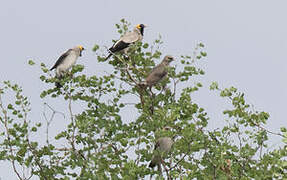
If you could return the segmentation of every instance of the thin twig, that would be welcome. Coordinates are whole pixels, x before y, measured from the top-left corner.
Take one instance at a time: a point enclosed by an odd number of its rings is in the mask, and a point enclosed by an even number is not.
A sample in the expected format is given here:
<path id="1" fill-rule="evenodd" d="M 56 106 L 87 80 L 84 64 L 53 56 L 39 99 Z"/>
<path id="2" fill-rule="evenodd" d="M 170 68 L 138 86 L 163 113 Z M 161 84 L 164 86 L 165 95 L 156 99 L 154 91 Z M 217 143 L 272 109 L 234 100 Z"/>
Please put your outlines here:
<path id="1" fill-rule="evenodd" d="M 166 172 L 166 174 L 169 180 L 171 180 L 172 179 L 170 175 L 169 174 L 169 169 L 167 168 L 165 163 L 164 160 L 161 159 L 161 162 Z"/>
<path id="2" fill-rule="evenodd" d="M 176 167 L 180 162 L 184 160 L 187 155 L 186 153 L 181 159 L 177 161 L 177 162 L 174 166 L 170 167 L 169 171 Z"/>
<path id="3" fill-rule="evenodd" d="M 283 134 L 279 133 L 276 133 L 269 130 L 263 127 L 258 124 L 255 124 L 257 127 L 267 132 L 268 133 L 275 135 L 282 136 L 280 137 L 286 138 Z"/>

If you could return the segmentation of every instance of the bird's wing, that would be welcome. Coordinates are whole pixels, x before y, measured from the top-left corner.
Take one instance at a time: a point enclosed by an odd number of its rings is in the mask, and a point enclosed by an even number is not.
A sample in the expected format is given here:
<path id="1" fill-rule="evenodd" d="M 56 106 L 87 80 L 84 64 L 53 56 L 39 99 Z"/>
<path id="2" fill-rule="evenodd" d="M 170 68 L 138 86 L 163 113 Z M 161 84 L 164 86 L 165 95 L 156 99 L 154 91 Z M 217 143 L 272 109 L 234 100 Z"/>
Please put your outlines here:
<path id="1" fill-rule="evenodd" d="M 130 44 L 135 42 L 139 40 L 139 38 L 140 38 L 138 34 L 134 32 L 128 32 L 126 33 L 116 42 L 114 44 L 109 50 L 114 53 L 115 52 L 121 51 L 122 50 L 128 47 Z"/>
<path id="2" fill-rule="evenodd" d="M 156 140 L 155 148 L 153 149 L 157 150 L 159 148 L 160 144 L 159 139 L 157 142 Z"/>
<path id="3" fill-rule="evenodd" d="M 155 76 L 160 77 L 158 78 L 163 78 L 167 73 L 166 67 L 162 65 L 161 65 L 154 67 L 152 71 L 152 72 L 154 75 Z"/>
<path id="4" fill-rule="evenodd" d="M 120 40 L 117 41 L 109 50 L 114 53 L 115 52 L 121 51 L 122 50 L 128 47 L 130 43 L 126 43 L 120 39 Z"/>
<path id="5" fill-rule="evenodd" d="M 162 78 L 167 74 L 167 72 L 164 66 L 160 65 L 155 67 L 154 67 L 151 72 L 149 76 L 147 77 L 152 77 L 157 79 L 161 79 Z"/>
<path id="6" fill-rule="evenodd" d="M 146 81 L 149 86 L 153 85 L 157 83 L 163 78 L 166 76 L 167 72 L 165 68 L 166 67 L 161 64 L 153 68 L 152 72 L 150 73 L 146 79 Z"/>
<path id="7" fill-rule="evenodd" d="M 128 32 L 124 34 L 120 39 L 122 41 L 126 43 L 133 43 L 139 40 L 140 37 L 138 36 L 140 35 L 135 32 Z"/>
<path id="8" fill-rule="evenodd" d="M 50 70 L 52 70 L 56 68 L 57 68 L 58 64 L 59 66 L 69 54 L 72 50 L 73 49 L 69 49 L 68 51 L 61 55 L 58 59 L 55 64 Z"/>

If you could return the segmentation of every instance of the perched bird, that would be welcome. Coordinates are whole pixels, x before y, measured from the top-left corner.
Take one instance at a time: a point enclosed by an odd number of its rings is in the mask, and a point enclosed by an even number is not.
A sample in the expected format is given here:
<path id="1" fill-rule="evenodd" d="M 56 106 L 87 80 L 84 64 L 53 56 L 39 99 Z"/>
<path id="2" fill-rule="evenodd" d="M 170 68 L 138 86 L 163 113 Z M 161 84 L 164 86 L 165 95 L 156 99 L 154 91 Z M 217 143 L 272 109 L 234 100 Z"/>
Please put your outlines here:
<path id="1" fill-rule="evenodd" d="M 50 70 L 56 69 L 56 76 L 59 80 L 60 79 L 64 76 L 65 72 L 66 72 L 75 64 L 78 57 L 82 55 L 82 51 L 85 50 L 83 46 L 77 46 L 71 49 L 70 49 L 60 56 L 58 60 L 57 60 L 55 64 Z M 59 88 L 61 87 L 61 84 L 58 82 L 56 82 L 56 87 Z"/>
<path id="2" fill-rule="evenodd" d="M 113 53 L 125 50 L 124 54 L 125 52 L 126 54 L 127 48 L 128 48 L 130 44 L 140 41 L 143 39 L 144 28 L 147 26 L 143 24 L 139 24 L 132 30 L 134 31 L 129 31 L 124 34 L 119 40 L 115 42 L 113 46 L 110 48 L 109 49 L 110 53 L 106 58 L 106 60 L 110 58 L 111 57 Z"/>
<path id="3" fill-rule="evenodd" d="M 153 68 L 151 72 L 147 77 L 145 82 L 144 83 L 145 86 L 151 87 L 159 82 L 166 76 L 168 72 L 167 68 L 169 65 L 174 59 L 172 56 L 168 55 L 166 56 L 165 56 L 161 63 L 157 65 L 157 66 Z"/>
<path id="4" fill-rule="evenodd" d="M 173 144 L 173 142 L 172 138 L 168 137 L 161 137 L 156 141 L 155 148 L 155 152 L 149 165 L 150 168 L 154 168 L 157 164 L 159 169 L 160 169 L 160 164 L 161 166 L 162 159 L 161 155 L 165 155 L 166 154 L 170 151 Z"/>
<path id="5" fill-rule="evenodd" d="M 169 133 L 172 131 L 171 127 L 167 126 L 166 126 L 162 129 L 164 130 L 159 132 L 161 133 L 159 134 L 154 135 L 158 138 L 156 142 L 155 147 L 154 153 L 152 157 L 152 159 L 149 165 L 150 168 L 154 168 L 156 165 L 158 166 L 158 170 L 161 171 L 161 164 L 166 155 L 170 152 L 171 149 L 174 142 L 173 143 L 173 139 L 177 136 L 171 137 L 173 138 L 169 137 Z"/>

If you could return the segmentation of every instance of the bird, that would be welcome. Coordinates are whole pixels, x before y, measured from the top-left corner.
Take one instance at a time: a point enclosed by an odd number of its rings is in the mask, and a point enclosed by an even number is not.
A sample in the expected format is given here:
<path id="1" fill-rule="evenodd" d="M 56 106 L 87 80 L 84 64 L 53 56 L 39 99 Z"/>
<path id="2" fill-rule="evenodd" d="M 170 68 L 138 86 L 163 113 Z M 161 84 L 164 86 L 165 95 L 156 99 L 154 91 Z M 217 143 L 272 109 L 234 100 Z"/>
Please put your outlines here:
<path id="1" fill-rule="evenodd" d="M 156 151 L 152 157 L 152 159 L 149 165 L 150 168 L 154 168 L 157 164 L 158 166 L 159 170 L 161 165 L 162 159 L 161 155 L 163 155 L 169 153 L 172 147 L 173 143 L 173 142 L 172 138 L 168 137 L 160 137 L 156 142 L 155 147 L 155 151 Z"/>
<path id="2" fill-rule="evenodd" d="M 161 63 L 154 67 L 147 77 L 144 83 L 143 82 L 144 86 L 147 86 L 151 88 L 151 87 L 155 85 L 167 76 L 168 71 L 167 68 L 172 61 L 174 61 L 174 58 L 172 56 L 168 55 L 166 55 L 162 61 Z"/>
<path id="3" fill-rule="evenodd" d="M 147 27 L 147 26 L 143 24 L 139 24 L 134 27 L 133 31 L 129 31 L 124 34 L 119 40 L 114 43 L 112 47 L 109 48 L 110 54 L 104 59 L 107 60 L 114 54 L 112 53 L 114 53 L 125 50 L 124 51 L 125 55 L 130 44 L 143 40 L 144 28 Z"/>
<path id="4" fill-rule="evenodd" d="M 83 46 L 80 45 L 68 50 L 60 56 L 54 65 L 50 70 L 50 71 L 54 69 L 55 69 L 57 79 L 61 79 L 64 75 L 76 62 L 79 56 L 82 56 L 82 51 L 85 50 Z M 61 86 L 60 82 L 56 82 L 56 86 L 57 88 L 61 88 Z"/>
<path id="5" fill-rule="evenodd" d="M 163 160 L 164 156 L 166 156 L 170 151 L 174 142 L 173 143 L 173 139 L 177 136 L 171 137 L 173 138 L 169 137 L 169 133 L 173 130 L 172 129 L 170 126 L 166 126 L 162 128 L 161 134 L 160 132 L 161 136 L 156 135 L 157 139 L 158 138 L 155 144 L 155 150 L 150 163 L 149 166 L 150 168 L 154 168 L 157 164 L 158 166 L 158 170 L 161 171 L 161 164 Z"/>

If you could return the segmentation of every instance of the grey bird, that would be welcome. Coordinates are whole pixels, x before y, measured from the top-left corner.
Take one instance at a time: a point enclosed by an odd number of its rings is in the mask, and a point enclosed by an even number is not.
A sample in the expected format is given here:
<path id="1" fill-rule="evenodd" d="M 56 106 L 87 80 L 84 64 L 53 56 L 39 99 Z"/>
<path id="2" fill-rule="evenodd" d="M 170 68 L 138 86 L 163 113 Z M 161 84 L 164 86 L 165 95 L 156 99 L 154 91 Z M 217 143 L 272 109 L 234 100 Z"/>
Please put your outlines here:
<path id="1" fill-rule="evenodd" d="M 170 152 L 171 148 L 172 148 L 173 142 L 172 138 L 168 137 L 161 137 L 156 141 L 155 148 L 155 152 L 149 165 L 150 168 L 154 168 L 157 164 L 158 165 L 158 169 L 161 170 L 162 155 L 165 155 Z"/>
<path id="2" fill-rule="evenodd" d="M 61 79 L 64 75 L 76 62 L 79 56 L 82 56 L 82 51 L 85 50 L 83 46 L 80 45 L 68 50 L 58 58 L 58 59 L 54 65 L 50 70 L 50 71 L 54 69 L 56 70 L 56 77 L 59 79 Z M 56 82 L 56 86 L 57 88 L 61 88 L 61 84 L 58 82 Z"/>
<path id="3" fill-rule="evenodd" d="M 166 77 L 168 72 L 167 68 L 169 65 L 174 59 L 172 56 L 168 55 L 166 56 L 165 56 L 161 63 L 157 65 L 157 66 L 153 68 L 151 72 L 147 77 L 144 83 L 144 85 L 150 87 L 150 88 L 159 82 Z"/>
<path id="4" fill-rule="evenodd" d="M 130 44 L 140 41 L 143 39 L 144 29 L 147 26 L 143 24 L 139 24 L 132 30 L 134 31 L 129 31 L 124 34 L 119 40 L 115 42 L 111 48 L 109 48 L 110 53 L 106 58 L 105 60 L 109 59 L 113 54 L 114 53 L 122 51 L 126 51 L 123 53 L 126 53 L 127 49 L 128 48 Z"/>

